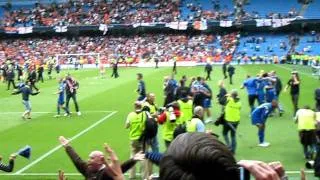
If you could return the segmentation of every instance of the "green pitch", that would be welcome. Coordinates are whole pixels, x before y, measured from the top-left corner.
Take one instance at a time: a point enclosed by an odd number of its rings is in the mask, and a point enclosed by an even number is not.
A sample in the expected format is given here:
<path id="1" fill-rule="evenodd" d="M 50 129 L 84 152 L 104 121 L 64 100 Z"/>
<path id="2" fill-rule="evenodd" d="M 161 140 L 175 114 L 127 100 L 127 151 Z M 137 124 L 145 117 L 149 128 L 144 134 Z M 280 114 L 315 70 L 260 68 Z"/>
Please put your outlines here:
<path id="1" fill-rule="evenodd" d="M 107 70 L 108 77 L 104 79 L 98 78 L 98 70 L 89 70 L 69 71 L 80 83 L 80 88 L 78 92 L 78 99 L 82 116 L 78 117 L 75 113 L 70 117 L 55 118 L 57 95 L 52 94 L 57 91 L 57 80 L 47 80 L 43 83 L 37 83 L 41 91 L 39 95 L 31 97 L 33 116 L 32 120 L 21 120 L 21 113 L 24 109 L 21 100 L 21 95 L 10 95 L 10 91 L 6 91 L 6 84 L 0 83 L 0 153 L 4 158 L 5 163 L 11 153 L 26 145 L 30 145 L 32 149 L 32 155 L 30 161 L 18 156 L 14 172 L 10 175 L 0 172 L 0 179 L 57 179 L 56 174 L 60 168 L 69 174 L 68 179 L 83 179 L 74 173 L 78 173 L 63 149 L 59 147 L 58 136 L 63 135 L 74 140 L 70 143 L 85 160 L 92 150 L 103 150 L 102 146 L 104 142 L 108 142 L 122 160 L 126 160 L 129 156 L 129 147 L 128 132 L 124 127 L 125 120 L 128 113 L 133 110 L 133 103 L 137 96 L 135 91 L 137 87 L 136 74 L 142 71 L 148 92 L 155 92 L 158 105 L 162 105 L 163 101 L 163 77 L 170 74 L 172 68 L 119 68 L 120 79 L 110 79 L 111 69 Z M 302 82 L 299 106 L 308 104 L 314 106 L 313 94 L 315 88 L 319 87 L 320 81 L 311 75 L 311 70 L 307 67 L 296 67 L 285 65 L 249 65 L 245 66 L 236 66 L 236 72 L 232 86 L 226 81 L 227 90 L 238 89 L 243 106 L 241 123 L 238 130 L 242 137 L 238 137 L 237 160 L 246 159 L 253 159 L 267 161 L 281 161 L 292 179 L 299 179 L 298 171 L 304 167 L 305 161 L 303 155 L 302 148 L 299 143 L 297 129 L 292 119 L 292 106 L 289 93 L 282 93 L 279 99 L 285 110 L 284 117 L 274 116 L 267 121 L 266 140 L 272 144 L 267 148 L 257 148 L 258 139 L 257 134 L 257 128 L 250 124 L 246 90 L 240 90 L 241 85 L 247 74 L 256 75 L 262 68 L 266 71 L 276 70 L 284 85 L 289 80 L 291 68 L 297 68 L 301 73 Z M 193 76 L 205 76 L 204 67 L 178 67 L 178 72 L 176 79 L 180 79 L 182 75 Z M 214 94 L 217 94 L 217 81 L 222 78 L 221 66 L 214 66 L 212 77 L 213 80 L 208 82 L 212 89 Z M 214 117 L 218 116 L 221 108 L 214 102 L 212 109 Z M 221 134 L 221 127 L 207 126 L 217 134 Z M 74 113 L 74 105 L 71 101 L 70 108 Z M 68 71 L 64 71 L 60 74 L 65 75 Z M 162 150 L 164 145 L 160 138 Z M 313 179 L 311 173 L 309 179 Z"/>

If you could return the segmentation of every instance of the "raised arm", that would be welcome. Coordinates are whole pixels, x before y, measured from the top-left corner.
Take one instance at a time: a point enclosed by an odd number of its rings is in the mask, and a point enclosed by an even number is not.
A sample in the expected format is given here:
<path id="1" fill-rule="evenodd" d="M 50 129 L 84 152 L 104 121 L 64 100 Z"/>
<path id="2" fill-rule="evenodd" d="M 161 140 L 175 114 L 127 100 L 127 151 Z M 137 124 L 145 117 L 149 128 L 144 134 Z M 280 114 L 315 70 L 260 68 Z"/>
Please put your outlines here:
<path id="1" fill-rule="evenodd" d="M 60 136 L 59 139 L 60 142 L 63 147 L 65 148 L 66 152 L 72 161 L 73 163 L 76 167 L 78 171 L 86 177 L 87 163 L 80 158 L 80 157 L 70 145 L 69 142 L 70 141 L 65 138 L 66 137 Z"/>
<path id="2" fill-rule="evenodd" d="M 10 156 L 9 163 L 10 164 L 6 165 L 0 162 L 0 170 L 7 172 L 12 172 L 14 167 L 14 161 L 16 157 L 16 156 L 17 155 L 13 154 Z"/>

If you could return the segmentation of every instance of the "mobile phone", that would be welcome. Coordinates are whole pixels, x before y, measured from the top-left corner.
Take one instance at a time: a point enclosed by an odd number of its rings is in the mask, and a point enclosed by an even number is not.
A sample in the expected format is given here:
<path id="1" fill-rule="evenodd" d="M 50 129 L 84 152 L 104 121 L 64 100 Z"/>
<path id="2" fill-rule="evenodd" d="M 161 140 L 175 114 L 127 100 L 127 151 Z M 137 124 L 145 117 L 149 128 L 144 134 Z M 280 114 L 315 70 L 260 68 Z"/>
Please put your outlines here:
<path id="1" fill-rule="evenodd" d="M 250 180 L 250 172 L 246 169 L 243 167 L 239 167 L 239 176 L 240 174 L 239 180 Z"/>

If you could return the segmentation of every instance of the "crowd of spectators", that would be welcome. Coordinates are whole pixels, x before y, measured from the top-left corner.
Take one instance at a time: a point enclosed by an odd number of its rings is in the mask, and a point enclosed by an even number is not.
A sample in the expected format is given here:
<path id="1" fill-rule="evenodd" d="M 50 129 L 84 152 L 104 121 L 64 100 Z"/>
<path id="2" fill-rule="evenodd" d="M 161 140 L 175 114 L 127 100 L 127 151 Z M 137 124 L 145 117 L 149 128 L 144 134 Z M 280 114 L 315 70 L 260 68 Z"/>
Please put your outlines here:
<path id="1" fill-rule="evenodd" d="M 180 0 L 174 0 L 170 1 L 162 0 L 157 0 L 144 1 L 140 0 L 132 1 L 121 0 L 113 1 L 103 1 L 85 0 L 77 1 L 71 0 L 67 2 L 58 4 L 54 2 L 50 4 L 42 4 L 36 3 L 32 9 L 22 8 L 16 10 L 11 8 L 10 6 L 6 8 L 4 16 L 1 23 L 2 26 L 10 27 L 19 26 L 44 26 L 67 25 L 89 25 L 108 24 L 112 23 L 115 24 L 119 23 L 124 24 L 141 23 L 164 22 L 169 22 L 177 20 L 180 14 L 179 9 Z"/>
<path id="2" fill-rule="evenodd" d="M 159 34 L 155 35 L 149 34 L 150 35 L 138 36 L 96 36 L 94 37 L 84 36 L 72 39 L 64 37 L 42 38 L 10 39 L 4 39 L 0 41 L 0 59 L 9 59 L 21 62 L 26 60 L 43 61 L 50 57 L 60 54 L 98 53 L 100 53 L 100 60 L 104 62 L 109 62 L 113 59 L 120 59 L 132 62 L 151 61 L 156 59 L 160 62 L 164 62 L 169 61 L 175 58 L 178 61 L 184 60 L 189 61 L 207 61 L 208 58 L 212 58 L 216 55 L 220 55 L 222 51 L 213 46 L 208 46 L 217 39 L 212 35 L 197 35 L 193 36 L 183 35 L 171 35 Z"/>
<path id="3" fill-rule="evenodd" d="M 234 6 L 230 7 L 221 4 L 220 0 L 213 0 L 209 3 L 211 7 L 203 7 L 202 3 L 198 1 L 193 1 L 184 4 L 184 1 L 178 0 L 150 0 L 146 1 L 140 0 L 131 1 L 121 0 L 109 0 L 111 1 L 103 0 L 98 1 L 92 0 L 82 0 L 80 1 L 70 0 L 64 3 L 58 3 L 54 2 L 50 4 L 35 3 L 31 9 L 30 6 L 15 8 L 9 4 L 3 7 L 4 11 L 4 16 L 0 18 L 0 26 L 7 27 L 34 26 L 78 25 L 120 24 L 150 23 L 161 22 L 166 23 L 180 20 L 181 21 L 187 20 L 191 21 L 203 19 L 210 20 L 228 20 L 233 19 L 237 22 L 261 18 L 293 18 L 298 16 L 298 11 L 293 6 L 287 13 L 271 12 L 266 15 L 262 15 L 257 11 L 248 12 L 243 9 L 246 4 L 246 1 L 240 0 L 234 2 Z M 182 7 L 186 7 L 191 12 L 184 12 Z M 189 13 L 185 16 L 183 16 L 184 13 Z"/>
<path id="4" fill-rule="evenodd" d="M 200 19 L 203 18 L 207 20 L 226 20 L 234 15 L 233 8 L 232 6 L 231 9 L 226 6 L 221 7 L 220 1 L 218 0 L 212 0 L 212 9 L 204 9 L 201 4 L 202 3 L 189 3 L 186 5 L 187 7 L 193 14 L 189 14 L 188 16 L 188 20 Z"/>

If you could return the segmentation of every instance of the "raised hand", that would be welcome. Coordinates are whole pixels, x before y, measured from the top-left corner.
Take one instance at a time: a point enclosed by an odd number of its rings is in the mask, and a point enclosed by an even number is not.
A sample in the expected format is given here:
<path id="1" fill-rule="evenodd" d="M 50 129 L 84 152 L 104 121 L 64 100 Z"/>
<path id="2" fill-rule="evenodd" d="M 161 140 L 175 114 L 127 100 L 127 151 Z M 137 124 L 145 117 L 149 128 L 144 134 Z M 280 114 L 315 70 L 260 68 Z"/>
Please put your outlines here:
<path id="1" fill-rule="evenodd" d="M 69 145 L 69 140 L 64 137 L 65 136 L 61 136 L 60 135 L 59 140 L 62 146 L 67 147 L 65 146 Z"/>
<path id="2" fill-rule="evenodd" d="M 104 161 L 107 168 L 107 173 L 115 180 L 123 180 L 125 179 L 121 169 L 121 166 L 118 158 L 116 154 L 111 148 L 108 144 L 105 143 L 104 146 L 104 148 L 106 152 L 108 155 L 107 159 L 110 159 L 110 162 L 107 162 L 105 159 Z"/>
<path id="3" fill-rule="evenodd" d="M 280 180 L 280 178 L 276 171 L 270 166 L 267 164 L 261 161 L 242 160 L 238 162 L 238 164 L 246 169 L 250 172 L 250 174 L 254 176 L 256 180 Z"/>

